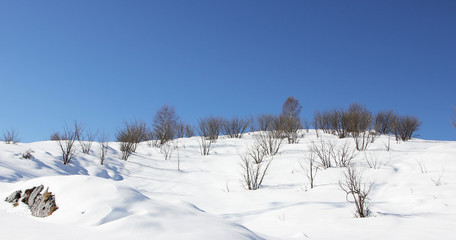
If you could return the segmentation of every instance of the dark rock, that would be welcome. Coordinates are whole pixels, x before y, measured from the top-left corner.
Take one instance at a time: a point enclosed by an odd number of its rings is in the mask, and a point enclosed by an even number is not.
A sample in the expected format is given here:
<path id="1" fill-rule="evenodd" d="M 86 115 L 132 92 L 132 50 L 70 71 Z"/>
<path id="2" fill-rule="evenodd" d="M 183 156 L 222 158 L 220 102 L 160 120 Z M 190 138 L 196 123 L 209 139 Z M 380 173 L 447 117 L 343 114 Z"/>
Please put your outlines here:
<path id="1" fill-rule="evenodd" d="M 18 202 L 21 197 L 22 193 L 22 192 L 23 191 L 20 190 L 16 191 L 6 198 L 5 201 L 13 204 L 14 207 L 18 206 Z"/>

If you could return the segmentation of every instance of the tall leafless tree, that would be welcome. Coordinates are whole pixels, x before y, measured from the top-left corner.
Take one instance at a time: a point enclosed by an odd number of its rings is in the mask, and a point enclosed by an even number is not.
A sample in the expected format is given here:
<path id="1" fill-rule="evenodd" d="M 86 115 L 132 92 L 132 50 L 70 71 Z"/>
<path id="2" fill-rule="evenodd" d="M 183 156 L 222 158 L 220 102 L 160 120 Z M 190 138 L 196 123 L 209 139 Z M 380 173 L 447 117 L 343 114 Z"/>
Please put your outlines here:
<path id="1" fill-rule="evenodd" d="M 155 137 L 160 141 L 160 146 L 167 142 L 173 139 L 176 134 L 178 121 L 178 117 L 173 106 L 167 105 L 163 105 L 157 112 L 154 118 L 153 123 L 153 129 Z"/>
<path id="2" fill-rule="evenodd" d="M 280 117 L 280 128 L 284 133 L 290 144 L 297 143 L 299 140 L 299 130 L 302 129 L 302 124 L 300 114 L 302 107 L 297 99 L 292 96 L 285 101 L 282 107 L 282 113 Z"/>

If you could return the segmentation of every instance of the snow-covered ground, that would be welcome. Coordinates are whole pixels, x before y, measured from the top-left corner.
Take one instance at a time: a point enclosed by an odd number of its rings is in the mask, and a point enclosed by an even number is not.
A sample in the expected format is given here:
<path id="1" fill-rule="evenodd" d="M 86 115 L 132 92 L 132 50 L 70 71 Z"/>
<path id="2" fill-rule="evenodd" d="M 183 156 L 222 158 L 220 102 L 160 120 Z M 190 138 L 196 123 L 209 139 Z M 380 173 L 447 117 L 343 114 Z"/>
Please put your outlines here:
<path id="1" fill-rule="evenodd" d="M 392 138 L 390 151 L 386 151 L 387 136 L 380 136 L 367 151 L 359 153 L 355 159 L 356 167 L 362 171 L 365 179 L 374 183 L 371 195 L 373 216 L 365 219 L 355 218 L 353 204 L 346 202 L 345 193 L 337 186 L 345 168 L 319 169 L 314 186 L 312 190 L 300 164 L 308 150 L 309 142 L 318 140 L 314 132 L 310 130 L 298 144 L 283 144 L 278 154 L 274 158 L 261 188 L 255 191 L 248 191 L 243 186 L 240 154 L 254 142 L 251 132 L 240 139 L 221 138 L 213 146 L 210 156 L 201 156 L 197 137 L 179 139 L 179 148 L 174 150 L 171 159 L 165 160 L 160 150 L 142 143 L 128 161 L 121 160 L 118 143 L 110 143 L 107 160 L 104 166 L 99 164 L 98 154 L 99 146 L 94 143 L 90 154 L 78 153 L 77 157 L 67 166 L 63 165 L 57 143 L 50 141 L 29 143 L 7 144 L 0 143 L 0 230 L 2 239 L 141 239 L 383 239 L 454 239 L 456 234 L 456 142 L 432 141 L 416 139 L 406 142 L 396 143 Z M 16 190 L 29 188 L 42 184 L 56 195 L 56 201 L 59 208 L 52 216 L 45 218 L 34 218 L 23 204 L 15 208 L 2 200 Z M 353 145 L 353 139 L 338 139 L 331 135 L 323 134 L 324 139 L 338 143 L 346 141 Z M 379 169 L 369 168 L 365 158 L 378 160 L 382 164 Z M 31 148 L 34 159 L 22 159 L 21 154 Z M 179 157 L 181 171 L 177 170 Z"/>

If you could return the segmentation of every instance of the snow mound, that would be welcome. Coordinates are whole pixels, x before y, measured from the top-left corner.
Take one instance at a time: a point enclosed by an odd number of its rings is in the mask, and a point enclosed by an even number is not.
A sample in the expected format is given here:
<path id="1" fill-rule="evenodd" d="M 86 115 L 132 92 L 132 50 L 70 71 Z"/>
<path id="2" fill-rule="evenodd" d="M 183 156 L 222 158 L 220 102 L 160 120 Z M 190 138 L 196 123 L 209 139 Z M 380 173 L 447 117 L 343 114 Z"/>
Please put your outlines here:
<path id="1" fill-rule="evenodd" d="M 70 233 L 78 229 L 79 233 L 75 235 L 69 234 L 70 239 L 80 238 L 80 231 L 86 231 L 84 237 L 119 239 L 150 239 L 262 239 L 244 227 L 204 212 L 192 205 L 184 202 L 174 204 L 149 198 L 123 183 L 97 177 L 73 175 L 75 176 L 63 176 L 43 177 L 23 182 L 10 184 L 2 189 L 12 191 L 19 189 L 25 189 L 42 184 L 55 194 L 59 209 L 52 216 L 42 219 L 35 219 L 27 214 L 22 207 L 14 208 L 6 203 L 1 204 L 2 208 L 8 210 L 4 214 L 17 215 L 24 215 L 28 218 L 26 222 L 16 217 L 8 216 L 13 220 L 5 225 L 21 225 L 21 229 L 38 228 L 37 224 L 32 222 L 47 222 L 46 228 L 53 228 L 46 239 L 61 239 L 60 237 L 69 231 L 68 226 L 74 226 Z M 20 239 L 33 239 L 37 236 L 25 231 L 10 231 L 8 236 Z M 4 198 L 10 193 L 2 192 L 0 197 Z"/>

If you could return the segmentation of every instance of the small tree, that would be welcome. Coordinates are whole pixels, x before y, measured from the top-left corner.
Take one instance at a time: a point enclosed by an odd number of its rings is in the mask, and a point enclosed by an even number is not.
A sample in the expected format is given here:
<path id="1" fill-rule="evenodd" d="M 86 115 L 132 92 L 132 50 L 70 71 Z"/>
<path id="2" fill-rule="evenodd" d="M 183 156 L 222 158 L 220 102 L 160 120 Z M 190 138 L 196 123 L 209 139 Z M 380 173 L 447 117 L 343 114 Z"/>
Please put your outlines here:
<path id="1" fill-rule="evenodd" d="M 3 132 L 3 141 L 7 144 L 15 144 L 19 142 L 20 142 L 21 139 L 20 139 L 17 131 L 13 129 L 9 130 L 7 130 Z"/>
<path id="2" fill-rule="evenodd" d="M 267 155 L 273 156 L 277 154 L 282 144 L 283 140 L 282 138 L 277 137 L 278 133 L 274 130 L 270 130 L 272 131 L 258 132 L 253 136 L 256 142 L 257 146 L 258 145 L 262 148 Z"/>
<path id="3" fill-rule="evenodd" d="M 85 131 L 85 132 L 80 134 L 78 140 L 81 146 L 82 152 L 85 154 L 89 154 L 90 150 L 94 140 L 98 134 L 98 132 L 89 131 Z"/>
<path id="4" fill-rule="evenodd" d="M 362 176 L 362 174 L 358 172 L 355 168 L 350 166 L 346 168 L 343 179 L 339 181 L 339 186 L 346 194 L 346 200 L 351 203 L 355 204 L 355 216 L 361 218 L 367 217 L 371 214 L 370 209 L 371 205 L 368 198 L 372 187 L 374 183 L 366 183 Z"/>
<path id="5" fill-rule="evenodd" d="M 257 130 L 260 131 L 269 131 L 274 129 L 274 126 L 275 116 L 271 114 L 260 114 L 262 115 L 258 115 L 256 120 Z"/>
<path id="6" fill-rule="evenodd" d="M 238 117 L 234 117 L 230 120 L 224 120 L 222 124 L 222 129 L 224 134 L 228 136 L 230 138 L 242 138 L 242 136 L 246 130 L 249 125 L 250 124 L 248 119 L 243 119 Z"/>
<path id="7" fill-rule="evenodd" d="M 77 134 L 78 124 L 76 121 L 74 124 L 74 128 L 72 129 L 66 125 L 65 126 L 63 130 L 63 134 L 58 137 L 57 143 L 60 148 L 62 155 L 63 164 L 66 165 L 70 163 L 72 159 L 76 156 L 76 149 L 74 145 L 76 140 L 77 140 Z"/>
<path id="8" fill-rule="evenodd" d="M 99 139 L 99 152 L 100 164 L 103 165 L 104 165 L 107 154 L 107 152 L 109 145 L 108 141 L 108 137 L 104 132 L 99 136 L 98 141 Z"/>
<path id="9" fill-rule="evenodd" d="M 320 139 L 320 141 L 316 142 L 312 141 L 310 145 L 309 146 L 309 151 L 317 157 L 320 161 L 320 166 L 325 169 L 328 168 L 332 167 L 332 155 L 335 147 L 335 143 L 328 141 L 323 140 L 325 139 Z"/>
<path id="10" fill-rule="evenodd" d="M 175 111 L 174 106 L 164 105 L 157 112 L 154 118 L 153 125 L 153 129 L 155 137 L 160 141 L 160 146 L 171 140 L 175 137 L 177 131 L 178 123 L 178 118 Z"/>
<path id="11" fill-rule="evenodd" d="M 242 171 L 243 177 L 243 181 L 246 189 L 251 190 L 257 190 L 261 185 L 267 172 L 272 161 L 272 159 L 268 161 L 264 161 L 263 158 L 266 154 L 262 153 L 257 154 L 256 151 L 261 151 L 261 148 L 257 147 L 250 148 L 245 155 L 241 155 L 243 172 Z"/>
<path id="12" fill-rule="evenodd" d="M 124 128 L 118 130 L 116 136 L 117 141 L 120 146 L 120 150 L 122 153 L 121 160 L 127 160 L 130 155 L 136 151 L 136 149 L 140 142 L 147 140 L 148 134 L 147 128 L 145 123 L 141 121 L 136 121 L 131 122 L 125 122 Z"/>
<path id="13" fill-rule="evenodd" d="M 303 165 L 300 161 L 300 165 L 301 167 L 304 171 L 308 180 L 309 180 L 311 190 L 314 186 L 314 181 L 318 171 L 318 166 L 316 163 L 316 156 L 314 152 L 309 152 L 305 157 L 305 165 Z"/>
<path id="14" fill-rule="evenodd" d="M 381 134 L 389 134 L 392 132 L 394 123 L 397 116 L 396 115 L 393 111 L 394 110 L 389 110 L 385 111 L 381 111 L 376 114 L 375 119 L 375 129 L 376 133 Z"/>
<path id="15" fill-rule="evenodd" d="M 281 127 L 280 128 L 284 132 L 289 144 L 298 143 L 299 139 L 298 130 L 302 129 L 302 125 L 300 117 L 300 114 L 302 107 L 299 103 L 299 101 L 292 96 L 285 101 L 282 107 L 282 113 L 280 117 L 280 122 Z"/>
<path id="16" fill-rule="evenodd" d="M 213 143 L 215 143 L 219 137 L 220 134 L 222 130 L 222 124 L 224 121 L 224 119 L 219 117 L 215 117 L 211 116 L 211 117 L 200 119 L 198 123 L 198 131 L 199 135 L 209 140 Z"/>
<path id="17" fill-rule="evenodd" d="M 422 122 L 418 120 L 419 119 L 415 116 L 405 115 L 407 116 L 398 116 L 395 121 L 393 130 L 397 141 L 401 140 L 404 141 L 410 140 L 414 134 L 419 128 L 422 124 Z"/>

